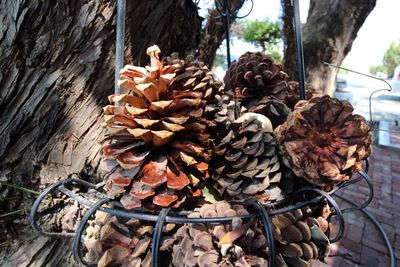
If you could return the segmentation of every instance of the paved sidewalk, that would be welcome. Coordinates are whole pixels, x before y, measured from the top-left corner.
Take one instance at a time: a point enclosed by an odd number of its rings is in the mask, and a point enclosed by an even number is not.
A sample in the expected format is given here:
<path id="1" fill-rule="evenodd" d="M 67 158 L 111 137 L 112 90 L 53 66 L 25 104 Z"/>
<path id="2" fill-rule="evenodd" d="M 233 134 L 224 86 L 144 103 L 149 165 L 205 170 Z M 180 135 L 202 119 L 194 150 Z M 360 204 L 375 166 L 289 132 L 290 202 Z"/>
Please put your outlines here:
<path id="1" fill-rule="evenodd" d="M 370 167 L 369 174 L 373 181 L 374 191 L 375 195 L 370 205 L 366 208 L 382 225 L 385 230 L 394 250 L 397 266 L 400 266 L 400 152 L 385 148 L 375 146 L 370 161 Z M 345 214 L 346 227 L 344 235 L 342 239 L 336 243 L 331 245 L 331 255 L 337 255 L 327 258 L 327 263 L 333 266 L 366 266 L 370 267 L 379 266 L 390 266 L 390 262 L 387 249 L 383 238 L 373 223 L 360 211 Z M 368 185 L 363 181 L 342 190 L 340 194 L 354 202 L 361 203 L 366 199 L 366 195 L 368 191 Z M 342 208 L 351 207 L 347 203 L 336 198 L 339 204 Z"/>

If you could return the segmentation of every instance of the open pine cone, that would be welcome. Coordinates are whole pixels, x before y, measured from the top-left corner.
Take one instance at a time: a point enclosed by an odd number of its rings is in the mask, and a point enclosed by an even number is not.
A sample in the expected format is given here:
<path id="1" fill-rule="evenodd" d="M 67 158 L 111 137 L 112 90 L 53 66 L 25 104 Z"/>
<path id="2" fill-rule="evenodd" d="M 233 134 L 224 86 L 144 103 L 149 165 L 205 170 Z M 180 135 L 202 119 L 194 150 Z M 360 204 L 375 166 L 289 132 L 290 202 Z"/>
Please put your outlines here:
<path id="1" fill-rule="evenodd" d="M 326 96 L 321 97 L 315 97 L 307 101 L 301 101 L 295 106 L 295 110 L 289 114 L 287 121 L 275 129 L 275 134 L 284 158 L 284 163 L 293 170 L 296 175 L 314 184 L 323 186 L 330 185 L 339 182 L 349 180 L 352 174 L 362 169 L 362 161 L 368 157 L 371 153 L 371 143 L 372 141 L 371 132 L 364 117 L 352 114 L 353 108 L 350 103 Z"/>
<path id="2" fill-rule="evenodd" d="M 226 74 L 224 79 L 227 90 L 233 91 L 236 96 L 241 99 L 243 106 L 249 109 L 251 105 L 253 105 L 254 99 L 259 99 L 265 96 L 272 96 L 283 102 L 287 96 L 288 86 L 288 75 L 282 71 L 282 65 L 276 64 L 271 57 L 261 52 L 247 52 L 231 65 Z"/>
<path id="3" fill-rule="evenodd" d="M 229 125 L 230 130 L 227 135 L 214 140 L 215 146 L 210 167 L 211 176 L 214 182 L 214 187 L 224 199 L 231 199 L 242 200 L 250 198 L 255 198 L 261 201 L 273 201 L 281 198 L 281 190 L 276 186 L 280 181 L 281 177 L 279 157 L 278 158 L 276 141 L 272 135 L 272 128 L 268 119 L 263 115 L 252 113 L 246 113 L 241 117 Z"/>
<path id="4" fill-rule="evenodd" d="M 213 80 L 207 68 L 199 62 L 170 59 L 171 64 L 167 64 L 168 60 L 162 62 L 159 57 L 160 51 L 156 45 L 147 50 L 152 65 L 145 68 L 127 65 L 122 69 L 119 84 L 124 90 L 129 90 L 130 94 L 113 95 L 109 97 L 110 102 L 119 102 L 120 105 L 110 105 L 105 107 L 105 124 L 112 132 L 105 137 L 106 142 L 102 148 L 102 154 L 106 161 L 103 165 L 112 172 L 105 184 L 110 197 L 123 195 L 120 202 L 127 208 L 133 208 L 145 205 L 170 206 L 177 207 L 194 196 L 201 196 L 201 190 L 197 187 L 202 177 L 207 177 L 208 162 L 210 155 L 207 148 L 210 136 L 206 133 L 207 120 L 203 118 L 203 114 L 207 99 L 212 98 L 222 84 Z"/>
<path id="5" fill-rule="evenodd" d="M 291 109 L 293 110 L 295 105 L 300 101 L 299 87 L 299 83 L 295 81 L 290 81 L 288 84 L 289 87 L 288 96 L 285 101 L 286 105 Z M 305 100 L 309 100 L 310 99 L 317 96 L 323 96 L 323 92 L 319 89 L 314 88 L 311 84 L 306 83 L 305 86 L 305 90 L 306 96 Z"/>
<path id="6" fill-rule="evenodd" d="M 291 212 L 272 217 L 272 221 L 274 226 L 274 235 L 277 242 L 277 249 L 278 253 L 277 258 L 277 266 L 306 267 L 312 266 L 309 262 L 326 257 L 329 251 L 329 240 L 325 234 L 328 228 L 328 222 L 322 217 L 315 218 L 311 216 L 312 210 L 308 207 L 301 209 L 297 209 Z"/>
<path id="7" fill-rule="evenodd" d="M 274 128 L 283 123 L 286 119 L 288 115 L 291 111 L 291 109 L 286 106 L 286 104 L 272 97 L 265 97 L 259 101 L 253 106 L 251 107 L 249 111 L 252 112 L 261 114 L 267 117 L 271 122 Z"/>
<path id="8" fill-rule="evenodd" d="M 241 205 L 232 205 L 224 201 L 213 204 L 206 204 L 196 210 L 187 217 L 196 218 L 233 217 L 232 223 L 220 224 L 206 224 L 196 223 L 186 224 L 179 228 L 175 236 L 177 243 L 173 246 L 172 263 L 174 267 L 182 267 L 197 266 L 201 267 L 212 266 L 231 267 L 236 266 L 241 267 L 254 266 L 267 267 L 267 243 L 262 231 L 260 224 L 255 220 L 243 223 L 241 219 L 235 216 L 249 215 L 249 212 Z"/>
<path id="9" fill-rule="evenodd" d="M 134 267 L 144 266 L 151 267 L 151 254 L 150 250 L 151 244 L 153 226 L 132 219 L 122 224 L 115 216 L 111 217 L 105 213 L 97 211 L 95 219 L 91 221 L 86 231 L 84 242 L 87 252 L 84 259 L 89 262 L 98 262 L 98 266 L 108 267 L 115 266 L 136 266 Z"/>

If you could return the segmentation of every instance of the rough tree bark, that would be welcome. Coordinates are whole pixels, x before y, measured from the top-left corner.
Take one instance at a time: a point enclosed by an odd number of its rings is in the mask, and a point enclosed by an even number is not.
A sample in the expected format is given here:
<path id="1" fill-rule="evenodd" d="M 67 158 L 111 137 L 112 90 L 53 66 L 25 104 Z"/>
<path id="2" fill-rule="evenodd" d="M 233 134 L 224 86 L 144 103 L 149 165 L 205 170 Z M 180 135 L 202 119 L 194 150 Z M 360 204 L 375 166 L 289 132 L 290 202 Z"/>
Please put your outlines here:
<path id="1" fill-rule="evenodd" d="M 325 62 L 340 66 L 346 56 L 350 50 L 359 30 L 368 16 L 375 6 L 377 0 L 367 0 L 363 1 L 349 0 L 311 0 L 310 5 L 307 22 L 303 25 L 304 53 L 305 60 L 306 78 L 314 87 L 322 89 L 328 94 L 333 95 L 335 88 L 335 81 L 338 70 L 334 68 L 324 65 Z M 284 67 L 291 77 L 297 80 L 296 59 L 294 55 L 295 51 L 291 18 L 292 14 L 288 8 L 290 9 L 290 0 L 281 0 L 284 11 L 284 30 L 288 46 L 285 47 L 285 60 Z"/>
<path id="2" fill-rule="evenodd" d="M 99 140 L 103 134 L 102 123 L 102 109 L 113 89 L 115 26 L 115 1 L 105 0 L 60 0 L 56 1 L 0 0 L 0 181 L 31 187 L 39 185 L 44 186 L 75 173 L 83 174 L 93 180 L 98 179 L 99 151 Z M 183 55 L 194 51 L 201 38 L 201 22 L 196 5 L 190 0 L 156 0 L 142 1 L 127 1 L 125 62 L 144 65 L 146 62 L 145 49 L 156 42 L 166 54 L 177 51 Z M 67 266 L 71 255 L 65 252 L 69 240 L 58 240 L 42 237 L 32 246 L 33 237 L 21 232 L 21 239 L 6 240 L 11 237 L 3 233 L 1 239 L 1 248 L 5 247 L 3 242 L 12 243 L 12 248 L 20 248 L 16 253 L 0 251 L 0 266 Z M 21 201 L 26 196 L 0 184 L 1 197 L 16 196 L 20 201 L 1 201 L 0 210 L 2 214 L 22 205 L 29 209 L 32 199 Z M 7 221 L 1 216 L 1 224 L 5 225 Z M 27 237 L 24 244 L 23 236 Z M 5 219 L 14 219 L 10 216 Z"/>
<path id="3" fill-rule="evenodd" d="M 199 57 L 210 67 L 213 65 L 214 57 L 210 57 L 210 55 L 215 55 L 217 50 L 220 46 L 222 41 L 226 38 L 225 28 L 221 26 L 223 26 L 224 22 L 224 18 L 219 12 L 216 8 L 209 11 L 206 25 L 202 31 L 202 36 L 201 41 L 199 45 Z M 235 21 L 235 17 L 240 9 L 244 5 L 245 0 L 233 0 L 229 2 L 229 8 L 231 16 L 229 18 L 229 23 L 231 24 Z"/>

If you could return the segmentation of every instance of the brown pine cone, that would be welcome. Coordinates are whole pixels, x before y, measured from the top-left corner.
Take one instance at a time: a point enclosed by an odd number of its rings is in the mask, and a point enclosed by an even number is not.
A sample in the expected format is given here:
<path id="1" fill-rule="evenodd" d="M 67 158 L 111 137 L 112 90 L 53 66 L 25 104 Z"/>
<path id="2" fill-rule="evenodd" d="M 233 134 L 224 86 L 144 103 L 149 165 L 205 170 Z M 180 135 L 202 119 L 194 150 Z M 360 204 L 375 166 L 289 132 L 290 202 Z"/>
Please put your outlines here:
<path id="1" fill-rule="evenodd" d="M 190 61 L 190 65 L 184 61 L 178 60 L 172 64 L 167 64 L 159 58 L 160 51 L 156 45 L 147 49 L 151 60 L 151 65 L 144 68 L 126 65 L 122 70 L 119 85 L 124 89 L 129 90 L 131 94 L 113 95 L 109 97 L 110 102 L 118 102 L 122 105 L 110 105 L 105 107 L 105 125 L 113 132 L 106 136 L 102 151 L 103 158 L 107 161 L 102 165 L 112 172 L 106 182 L 106 189 L 110 197 L 118 197 L 122 195 L 121 202 L 127 208 L 135 208 L 144 205 L 150 208 L 154 205 L 179 207 L 182 203 L 193 201 L 193 197 L 201 197 L 201 191 L 198 186 L 203 177 L 207 177 L 208 161 L 210 157 L 208 150 L 209 136 L 206 132 L 208 121 L 203 117 L 204 109 L 209 98 L 213 98 L 220 85 L 213 80 L 205 66 L 199 63 Z"/>
<path id="2" fill-rule="evenodd" d="M 255 220 L 243 223 L 241 219 L 235 216 L 249 215 L 249 212 L 241 205 L 232 205 L 224 201 L 213 204 L 206 204 L 196 210 L 187 217 L 194 218 L 233 217 L 232 223 L 220 224 L 208 224 L 194 223 L 186 224 L 177 230 L 175 237 L 177 241 L 173 247 L 172 264 L 176 267 L 197 266 L 201 267 L 212 266 L 230 267 L 237 266 L 258 266 L 267 267 L 267 243 L 262 231 L 260 224 Z"/>
<path id="3" fill-rule="evenodd" d="M 353 108 L 350 103 L 326 96 L 321 97 L 315 97 L 310 100 L 305 101 L 301 101 L 295 106 L 295 110 L 289 114 L 286 122 L 276 128 L 274 132 L 284 158 L 284 163 L 293 170 L 297 176 L 303 178 L 312 183 L 323 186 L 330 185 L 343 181 L 349 180 L 352 174 L 362 169 L 362 161 L 366 159 L 371 153 L 371 141 L 372 143 L 371 131 L 364 117 L 352 114 Z"/>
<path id="4" fill-rule="evenodd" d="M 249 111 L 252 112 L 261 114 L 267 117 L 271 122 L 274 128 L 283 123 L 286 119 L 288 115 L 291 111 L 291 109 L 286 106 L 286 104 L 272 97 L 264 97 L 264 98 L 256 103 L 251 107 Z"/>
<path id="5" fill-rule="evenodd" d="M 110 217 L 106 213 L 98 211 L 86 230 L 86 234 L 83 242 L 87 250 L 85 257 L 86 262 L 98 262 L 98 266 L 108 267 L 115 266 L 136 266 L 134 267 L 144 266 L 151 267 L 151 253 L 150 249 L 152 236 L 153 226 L 132 219 L 123 224 L 114 216 Z"/>
<path id="6" fill-rule="evenodd" d="M 248 109 L 251 107 L 247 104 L 252 102 L 255 99 L 260 99 L 265 96 L 273 96 L 282 102 L 287 98 L 288 84 L 288 76 L 282 69 L 282 65 L 276 64 L 271 57 L 261 52 L 247 52 L 231 65 L 224 78 L 226 89 L 227 90 L 233 91 L 238 98 L 242 99 L 242 105 Z"/>
<path id="7" fill-rule="evenodd" d="M 299 83 L 295 81 L 290 81 L 288 84 L 289 87 L 288 96 L 285 101 L 285 103 L 289 108 L 293 110 L 295 105 L 300 101 L 299 87 Z M 322 90 L 315 88 L 310 84 L 306 83 L 305 86 L 306 99 L 304 100 L 308 100 L 314 97 L 319 97 L 323 96 L 323 94 Z"/>
<path id="8" fill-rule="evenodd" d="M 281 179 L 280 163 L 278 158 L 276 142 L 271 132 L 272 127 L 263 125 L 262 120 L 269 122 L 267 118 L 259 114 L 251 113 L 246 113 L 240 118 L 230 124 L 230 132 L 226 135 L 214 140 L 215 146 L 210 166 L 211 175 L 215 188 L 224 199 L 233 199 L 242 200 L 250 198 L 256 198 L 262 201 L 273 201 L 281 198 L 281 190 L 277 185 Z"/>
<path id="9" fill-rule="evenodd" d="M 311 216 L 312 210 L 308 207 L 301 209 L 297 209 L 291 212 L 272 217 L 272 221 L 274 226 L 274 235 L 277 242 L 277 248 L 278 254 L 277 258 L 278 266 L 305 267 L 311 266 L 310 262 L 326 257 L 329 251 L 329 240 L 325 234 L 328 228 L 328 222 L 322 217 L 315 218 Z"/>

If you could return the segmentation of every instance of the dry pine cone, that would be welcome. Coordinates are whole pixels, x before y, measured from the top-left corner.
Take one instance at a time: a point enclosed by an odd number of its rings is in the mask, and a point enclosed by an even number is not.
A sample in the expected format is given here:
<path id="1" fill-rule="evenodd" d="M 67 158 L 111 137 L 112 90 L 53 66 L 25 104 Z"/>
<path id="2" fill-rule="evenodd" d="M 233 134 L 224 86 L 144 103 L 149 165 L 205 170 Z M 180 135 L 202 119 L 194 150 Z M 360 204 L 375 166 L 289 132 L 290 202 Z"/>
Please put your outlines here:
<path id="1" fill-rule="evenodd" d="M 177 230 L 176 236 L 177 242 L 173 247 L 172 264 L 176 267 L 187 267 L 191 266 L 208 267 L 212 266 L 229 267 L 235 266 L 240 267 L 255 266 L 268 267 L 266 247 L 267 243 L 260 226 L 256 221 L 250 221 L 244 224 L 241 219 L 235 216 L 249 215 L 249 212 L 241 205 L 231 205 L 224 201 L 213 204 L 205 204 L 188 216 L 192 218 L 234 217 L 232 223 L 222 224 L 204 224 L 196 223 L 186 224 Z"/>
<path id="2" fill-rule="evenodd" d="M 277 258 L 277 265 L 280 266 L 303 267 L 309 267 L 311 266 L 310 262 L 322 258 L 326 257 L 329 251 L 329 240 L 325 234 L 328 228 L 328 222 L 322 217 L 315 218 L 311 216 L 312 210 L 308 207 L 301 209 L 297 209 L 291 212 L 272 217 L 272 221 L 274 226 L 274 235 L 277 242 L 277 249 L 278 253 Z"/>
<path id="3" fill-rule="evenodd" d="M 122 105 L 110 105 L 105 107 L 105 125 L 113 132 L 106 136 L 102 150 L 102 154 L 106 162 L 102 164 L 107 170 L 111 170 L 111 174 L 106 182 L 106 189 L 111 197 L 123 195 L 120 202 L 127 208 L 135 208 L 144 205 L 170 206 L 177 207 L 193 196 L 201 196 L 201 191 L 198 187 L 201 177 L 207 177 L 208 161 L 210 157 L 207 146 L 210 137 L 206 132 L 207 122 L 203 117 L 204 108 L 209 98 L 213 98 L 215 93 L 219 90 L 221 84 L 214 81 L 208 70 L 205 66 L 195 62 L 172 59 L 162 62 L 159 57 L 160 51 L 156 45 L 147 49 L 151 60 L 151 65 L 145 68 L 127 65 L 122 69 L 119 84 L 124 90 L 129 90 L 131 94 L 113 95 L 109 97 L 111 103 L 118 102 Z"/>
<path id="4" fill-rule="evenodd" d="M 288 79 L 288 75 L 282 71 L 282 67 L 280 64 L 276 64 L 271 57 L 261 52 L 247 52 L 240 57 L 236 62 L 232 63 L 225 76 L 224 80 L 226 85 L 226 89 L 234 92 L 237 97 L 243 99 L 242 104 L 248 109 L 250 108 L 252 100 L 261 98 L 264 96 L 272 96 L 282 101 L 287 97 L 287 93 L 288 87 L 287 83 Z"/>
<path id="5" fill-rule="evenodd" d="M 153 226 L 132 219 L 123 224 L 114 216 L 110 217 L 106 213 L 97 211 L 95 219 L 91 221 L 86 231 L 84 242 L 87 252 L 84 259 L 89 262 L 98 262 L 97 266 L 107 267 L 116 266 L 131 266 L 136 267 L 143 266 L 151 267 L 151 254 L 150 250 L 151 244 Z"/>
<path id="6" fill-rule="evenodd" d="M 291 109 L 286 106 L 286 104 L 272 97 L 265 97 L 259 101 L 253 106 L 248 110 L 251 112 L 258 113 L 263 115 L 267 117 L 271 122 L 273 126 L 273 128 L 275 128 L 284 122 L 291 111 Z"/>
<path id="7" fill-rule="evenodd" d="M 250 198 L 255 198 L 264 201 L 273 201 L 281 198 L 281 190 L 276 186 L 281 180 L 280 164 L 277 152 L 278 148 L 275 140 L 271 133 L 272 129 L 271 125 L 265 127 L 262 122 L 270 123 L 268 119 L 260 114 L 250 113 L 245 113 L 243 116 L 230 124 L 230 132 L 225 136 L 214 140 L 215 146 L 210 167 L 211 176 L 214 182 L 214 186 L 224 199 L 231 199 L 242 200 Z"/>
<path id="8" fill-rule="evenodd" d="M 275 135 L 277 139 L 284 158 L 284 163 L 293 170 L 297 176 L 303 178 L 312 183 L 323 186 L 329 185 L 343 181 L 349 180 L 352 174 L 362 169 L 362 161 L 370 155 L 371 151 L 371 132 L 364 117 L 352 114 L 353 108 L 350 103 L 326 96 L 313 98 L 307 101 L 300 101 L 296 106 L 294 111 L 288 115 L 287 121 L 275 129 Z"/>
<path id="9" fill-rule="evenodd" d="M 285 101 L 286 105 L 291 109 L 293 110 L 295 105 L 300 101 L 299 87 L 299 83 L 295 81 L 290 81 L 288 84 L 289 87 L 288 96 Z M 307 83 L 306 85 L 305 83 L 305 91 L 306 95 L 305 100 L 308 100 L 314 97 L 321 96 L 323 96 L 323 92 L 319 89 L 314 88 L 312 85 Z"/>

